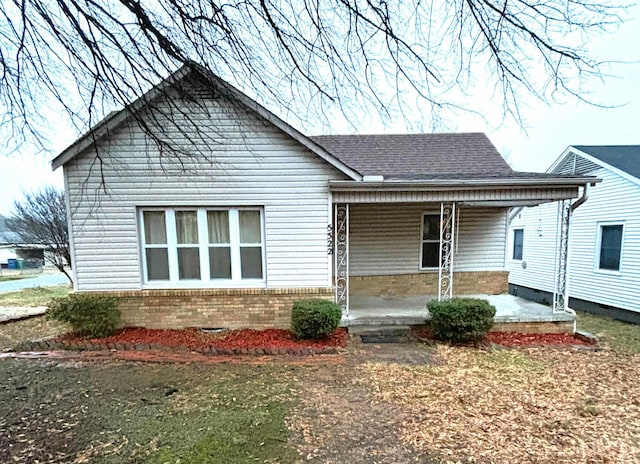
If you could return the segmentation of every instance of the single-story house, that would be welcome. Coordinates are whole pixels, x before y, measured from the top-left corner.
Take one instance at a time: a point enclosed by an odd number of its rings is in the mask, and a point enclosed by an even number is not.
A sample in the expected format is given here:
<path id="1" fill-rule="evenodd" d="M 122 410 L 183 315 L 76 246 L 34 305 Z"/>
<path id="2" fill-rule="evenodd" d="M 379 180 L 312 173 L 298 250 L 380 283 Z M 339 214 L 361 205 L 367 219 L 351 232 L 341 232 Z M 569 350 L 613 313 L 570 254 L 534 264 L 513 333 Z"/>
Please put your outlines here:
<path id="1" fill-rule="evenodd" d="M 575 212 L 570 223 L 567 290 L 571 308 L 606 315 L 630 322 L 640 323 L 640 212 L 640 145 L 608 146 L 577 146 L 569 146 L 547 171 L 552 174 L 581 174 L 602 178 L 602 183 L 588 192 L 589 200 Z M 519 296 L 538 301 L 551 301 L 554 285 L 554 273 L 550 271 L 556 262 L 555 239 L 557 232 L 557 209 L 555 205 L 546 204 L 515 211 L 510 226 L 511 241 L 517 243 L 508 256 L 510 292 Z"/>
<path id="2" fill-rule="evenodd" d="M 484 134 L 331 135 L 312 137 L 305 135 L 221 79 L 195 64 L 187 65 L 125 109 L 110 115 L 51 161 L 54 170 L 63 167 L 76 292 L 98 292 L 119 297 L 126 325 L 154 327 L 288 327 L 292 301 L 310 296 L 337 300 L 347 320 L 360 296 L 429 295 L 439 298 L 470 294 L 498 294 L 508 292 L 507 249 L 508 213 L 512 207 L 575 199 L 596 178 L 559 174 L 514 173 Z M 182 151 L 179 163 L 154 143 L 150 129 L 180 145 Z M 170 113 L 172 123 L 163 123 Z"/>
<path id="3" fill-rule="evenodd" d="M 5 269 L 15 267 L 19 263 L 24 266 L 33 267 L 40 267 L 44 265 L 44 251 L 42 246 L 27 243 L 20 235 L 10 231 L 6 224 L 6 219 L 0 215 L 0 269 Z"/>

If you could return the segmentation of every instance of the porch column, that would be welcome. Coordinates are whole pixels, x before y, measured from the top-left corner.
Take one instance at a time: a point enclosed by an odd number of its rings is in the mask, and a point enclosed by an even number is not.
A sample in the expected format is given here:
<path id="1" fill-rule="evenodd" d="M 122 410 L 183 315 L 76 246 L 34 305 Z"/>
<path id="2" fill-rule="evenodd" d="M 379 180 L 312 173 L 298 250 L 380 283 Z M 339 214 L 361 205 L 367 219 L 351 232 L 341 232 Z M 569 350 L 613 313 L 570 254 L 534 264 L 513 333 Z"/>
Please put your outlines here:
<path id="1" fill-rule="evenodd" d="M 335 271 L 335 301 L 340 307 L 344 316 L 348 316 L 349 312 L 349 220 L 349 204 L 337 204 L 335 207 L 335 244 L 334 249 Z"/>
<path id="2" fill-rule="evenodd" d="M 455 236 L 456 204 L 454 203 L 449 204 L 441 203 L 440 226 L 440 262 L 438 280 L 438 301 L 451 299 L 453 295 L 453 259 Z"/>
<path id="3" fill-rule="evenodd" d="M 571 202 L 567 200 L 563 200 L 558 203 L 557 220 L 556 253 L 553 304 L 553 312 L 561 312 L 568 310 L 567 279 L 569 236 L 569 231 L 571 208 Z"/>

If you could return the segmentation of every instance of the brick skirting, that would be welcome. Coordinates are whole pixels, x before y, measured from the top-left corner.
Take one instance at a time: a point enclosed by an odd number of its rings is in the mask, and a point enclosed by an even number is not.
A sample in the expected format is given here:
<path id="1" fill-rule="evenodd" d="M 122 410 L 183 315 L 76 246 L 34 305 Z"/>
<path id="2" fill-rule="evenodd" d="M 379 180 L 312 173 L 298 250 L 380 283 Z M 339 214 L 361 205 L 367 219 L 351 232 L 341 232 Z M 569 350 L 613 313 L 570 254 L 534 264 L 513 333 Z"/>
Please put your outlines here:
<path id="1" fill-rule="evenodd" d="M 234 329 L 243 328 L 263 329 L 268 328 L 289 328 L 291 311 L 294 301 L 305 298 L 314 298 L 333 299 L 333 290 L 328 288 L 253 289 L 207 289 L 153 290 L 98 292 L 88 292 L 99 295 L 116 297 L 119 301 L 119 308 L 122 314 L 122 325 L 126 327 L 144 327 L 152 329 L 176 329 L 189 327 L 228 328 Z"/>
<path id="2" fill-rule="evenodd" d="M 382 297 L 391 296 L 438 295 L 438 272 L 424 272 L 423 273 L 388 275 L 350 276 L 350 295 L 359 296 L 378 296 Z M 454 272 L 453 295 L 484 294 L 502 294 L 508 292 L 508 271 L 478 271 L 474 272 Z"/>
<path id="3" fill-rule="evenodd" d="M 574 322 L 570 321 L 533 321 L 529 322 L 498 322 L 494 324 L 491 330 L 493 332 L 513 332 L 531 334 L 574 334 Z"/>

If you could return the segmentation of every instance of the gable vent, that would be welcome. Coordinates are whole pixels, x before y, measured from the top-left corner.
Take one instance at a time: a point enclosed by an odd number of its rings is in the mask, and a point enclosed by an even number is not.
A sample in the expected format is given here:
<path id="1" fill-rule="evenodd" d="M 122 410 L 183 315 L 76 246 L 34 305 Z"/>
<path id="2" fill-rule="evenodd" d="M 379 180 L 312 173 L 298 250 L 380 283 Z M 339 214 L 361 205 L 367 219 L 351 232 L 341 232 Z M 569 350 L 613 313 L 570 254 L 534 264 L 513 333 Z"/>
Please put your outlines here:
<path id="1" fill-rule="evenodd" d="M 555 171 L 557 174 L 572 175 L 584 175 L 598 170 L 600 166 L 582 157 L 575 154 L 573 154 L 565 160 Z"/>

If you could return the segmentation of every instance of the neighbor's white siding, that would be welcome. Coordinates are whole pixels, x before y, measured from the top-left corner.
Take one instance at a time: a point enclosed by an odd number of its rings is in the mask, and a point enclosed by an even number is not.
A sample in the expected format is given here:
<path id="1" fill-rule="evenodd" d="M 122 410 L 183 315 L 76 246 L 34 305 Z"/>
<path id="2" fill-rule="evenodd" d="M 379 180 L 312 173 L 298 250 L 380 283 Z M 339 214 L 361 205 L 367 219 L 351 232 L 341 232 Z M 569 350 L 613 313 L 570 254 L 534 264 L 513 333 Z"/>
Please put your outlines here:
<path id="1" fill-rule="evenodd" d="M 422 214 L 426 212 L 440 212 L 440 204 L 393 204 L 389 205 L 361 204 L 350 205 L 349 263 L 351 275 L 380 275 L 425 272 L 430 271 L 420 271 L 421 228 Z M 507 209 L 501 208 L 482 208 L 460 207 L 458 240 L 454 257 L 454 271 L 504 270 L 504 259 Z"/>
<path id="2" fill-rule="evenodd" d="M 144 206 L 264 206 L 266 246 L 266 279 L 268 287 L 325 287 L 329 285 L 329 258 L 327 252 L 327 226 L 330 222 L 328 179 L 345 179 L 343 175 L 276 128 L 223 101 L 210 98 L 206 100 L 208 112 L 192 105 L 187 110 L 191 121 L 184 127 L 197 127 L 216 140 L 208 145 L 194 132 L 192 141 L 183 145 L 189 150 L 202 149 L 215 163 L 209 163 L 200 156 L 186 162 L 183 170 L 167 162 L 162 169 L 157 150 L 134 123 L 117 130 L 99 147 L 104 160 L 103 173 L 91 154 L 80 155 L 64 167 L 70 203 L 77 289 L 82 291 L 142 289 L 142 271 L 136 208 Z M 99 179 L 103 176 L 108 193 L 102 193 Z M 175 132 L 169 135 L 175 139 L 181 135 Z"/>
<path id="3" fill-rule="evenodd" d="M 7 264 L 9 259 L 16 259 L 17 255 L 16 256 L 15 248 L 10 246 L 1 246 L 0 249 L 0 263 L 5 264 Z"/>
<path id="4" fill-rule="evenodd" d="M 602 179 L 602 183 L 591 188 L 588 201 L 576 210 L 572 219 L 570 235 L 569 296 L 576 298 L 634 311 L 640 311 L 640 298 L 637 293 L 640 283 L 640 186 L 604 168 L 588 173 Z M 525 270 L 520 263 L 509 259 L 510 283 L 551 292 L 554 286 L 554 267 L 557 203 L 522 210 L 509 229 L 524 227 L 524 245 L 523 260 L 526 264 Z M 620 273 L 596 270 L 597 256 L 597 237 L 599 225 L 603 221 L 621 221 L 624 225 Z M 512 256 L 510 247 L 508 257 Z"/>

